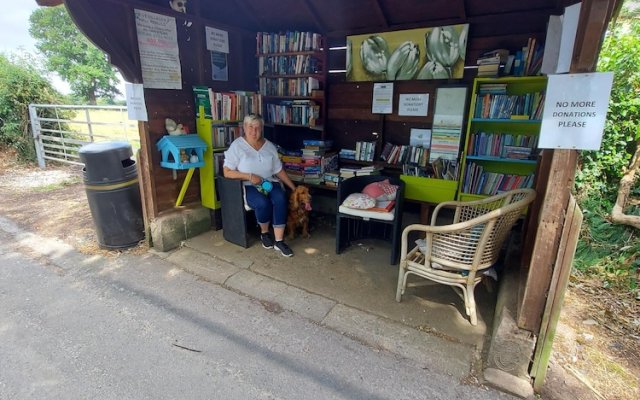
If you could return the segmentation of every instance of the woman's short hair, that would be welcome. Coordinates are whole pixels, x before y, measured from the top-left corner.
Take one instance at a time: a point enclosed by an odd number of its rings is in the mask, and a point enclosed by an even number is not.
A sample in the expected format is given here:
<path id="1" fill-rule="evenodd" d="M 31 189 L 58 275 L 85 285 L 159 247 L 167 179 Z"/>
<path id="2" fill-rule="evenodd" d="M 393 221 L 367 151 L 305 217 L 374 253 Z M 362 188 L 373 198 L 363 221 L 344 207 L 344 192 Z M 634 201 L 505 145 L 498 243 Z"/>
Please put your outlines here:
<path id="1" fill-rule="evenodd" d="M 243 120 L 243 124 L 249 124 L 255 122 L 259 122 L 261 126 L 264 126 L 264 121 L 261 115 L 252 113 L 245 115 L 245 116 Z"/>

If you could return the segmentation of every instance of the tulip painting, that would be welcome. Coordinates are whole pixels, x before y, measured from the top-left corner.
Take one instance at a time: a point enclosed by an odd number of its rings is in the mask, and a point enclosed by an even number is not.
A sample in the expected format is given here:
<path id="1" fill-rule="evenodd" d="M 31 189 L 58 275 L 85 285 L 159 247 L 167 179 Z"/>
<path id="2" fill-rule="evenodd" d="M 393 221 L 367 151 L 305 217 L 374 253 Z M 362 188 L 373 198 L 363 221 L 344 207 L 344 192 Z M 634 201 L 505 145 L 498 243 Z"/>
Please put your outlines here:
<path id="1" fill-rule="evenodd" d="M 348 81 L 386 81 L 420 79 L 459 79 L 463 76 L 469 24 L 416 29 L 369 34 L 348 36 L 347 41 L 346 77 Z"/>

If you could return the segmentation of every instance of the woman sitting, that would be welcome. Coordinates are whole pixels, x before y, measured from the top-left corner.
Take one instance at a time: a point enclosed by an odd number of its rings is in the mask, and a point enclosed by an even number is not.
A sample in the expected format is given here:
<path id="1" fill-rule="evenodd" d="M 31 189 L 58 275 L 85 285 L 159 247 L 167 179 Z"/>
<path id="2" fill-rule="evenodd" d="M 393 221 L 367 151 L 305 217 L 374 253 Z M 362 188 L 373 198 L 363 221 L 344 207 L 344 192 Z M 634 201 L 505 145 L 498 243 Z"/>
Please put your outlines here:
<path id="1" fill-rule="evenodd" d="M 283 168 L 274 144 L 263 137 L 263 130 L 264 122 L 261 116 L 254 114 L 248 114 L 243 120 L 244 136 L 234 140 L 225 154 L 223 169 L 225 178 L 245 180 L 246 203 L 255 211 L 257 220 L 261 230 L 261 238 L 262 246 L 267 249 L 274 248 L 286 257 L 291 257 L 294 253 L 284 241 L 284 233 L 287 220 L 288 204 L 287 196 L 279 183 L 271 184 L 271 182 L 277 182 L 276 177 L 294 192 L 295 186 L 286 173 Z M 273 224 L 274 238 L 269 231 L 269 223 Z"/>

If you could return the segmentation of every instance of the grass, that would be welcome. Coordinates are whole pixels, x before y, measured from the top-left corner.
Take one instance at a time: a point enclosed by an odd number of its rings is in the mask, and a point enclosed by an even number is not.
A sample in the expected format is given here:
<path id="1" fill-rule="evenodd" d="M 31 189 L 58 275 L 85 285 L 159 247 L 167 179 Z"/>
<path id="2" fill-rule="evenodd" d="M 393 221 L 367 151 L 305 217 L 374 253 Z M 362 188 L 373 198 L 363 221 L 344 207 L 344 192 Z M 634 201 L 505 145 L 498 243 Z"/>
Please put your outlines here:
<path id="1" fill-rule="evenodd" d="M 74 133 L 72 135 L 81 140 L 90 141 L 91 137 L 96 141 L 111 141 L 122 140 L 131 143 L 134 153 L 140 148 L 139 137 L 137 122 L 128 120 L 126 109 L 122 112 L 117 110 L 95 109 L 88 109 L 86 110 L 74 110 L 68 113 L 68 118 L 71 122 L 67 123 L 68 129 Z M 89 126 L 86 121 L 91 121 L 91 133 L 89 130 Z"/>
<path id="2" fill-rule="evenodd" d="M 78 178 L 73 178 L 65 180 L 60 182 L 52 183 L 41 186 L 36 187 L 32 190 L 35 192 L 48 192 L 56 190 L 63 188 L 67 186 L 73 185 L 81 182 L 81 180 L 78 176 Z"/>

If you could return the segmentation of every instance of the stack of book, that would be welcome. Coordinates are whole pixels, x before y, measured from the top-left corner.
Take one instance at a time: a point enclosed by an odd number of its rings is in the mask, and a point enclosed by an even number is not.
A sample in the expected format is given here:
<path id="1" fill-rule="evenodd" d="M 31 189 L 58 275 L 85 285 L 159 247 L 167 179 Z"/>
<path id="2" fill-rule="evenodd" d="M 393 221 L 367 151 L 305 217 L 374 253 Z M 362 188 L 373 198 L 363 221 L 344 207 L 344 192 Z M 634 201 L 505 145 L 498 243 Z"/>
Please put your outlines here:
<path id="1" fill-rule="evenodd" d="M 500 68 L 501 66 L 505 67 L 507 63 L 509 56 L 509 51 L 505 49 L 498 49 L 483 53 L 477 60 L 478 69 L 477 76 L 480 77 L 497 77 L 500 73 Z"/>
<path id="2" fill-rule="evenodd" d="M 330 172 L 325 172 L 323 177 L 324 181 L 324 185 L 332 187 L 337 187 L 340 181 L 340 173 L 335 171 L 328 171 Z"/>
<path id="3" fill-rule="evenodd" d="M 376 175 L 380 173 L 380 167 L 375 166 L 371 165 L 372 166 L 356 167 L 351 166 L 347 167 L 340 167 L 339 173 L 340 179 L 347 179 L 355 176 L 372 175 Z"/>
<path id="4" fill-rule="evenodd" d="M 352 149 L 350 149 L 342 148 L 339 152 L 339 157 L 340 159 L 349 160 L 356 160 L 356 151 Z"/>
<path id="5" fill-rule="evenodd" d="M 304 179 L 304 167 L 302 163 L 302 152 L 298 150 L 286 150 L 280 149 L 280 159 L 283 164 L 283 168 L 292 181 L 302 182 Z"/>

